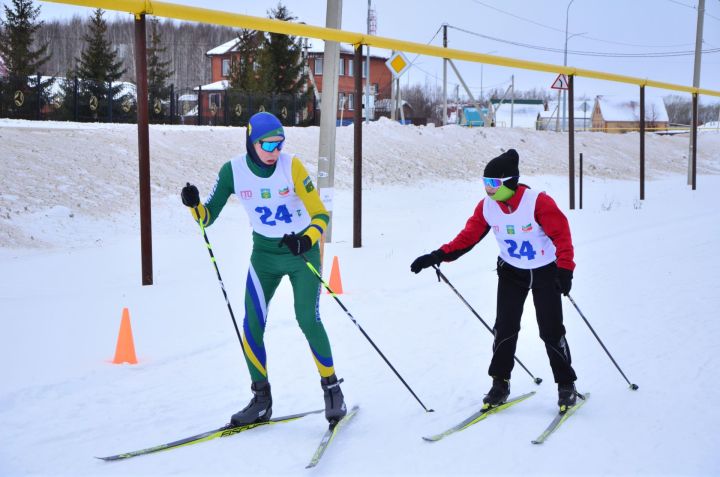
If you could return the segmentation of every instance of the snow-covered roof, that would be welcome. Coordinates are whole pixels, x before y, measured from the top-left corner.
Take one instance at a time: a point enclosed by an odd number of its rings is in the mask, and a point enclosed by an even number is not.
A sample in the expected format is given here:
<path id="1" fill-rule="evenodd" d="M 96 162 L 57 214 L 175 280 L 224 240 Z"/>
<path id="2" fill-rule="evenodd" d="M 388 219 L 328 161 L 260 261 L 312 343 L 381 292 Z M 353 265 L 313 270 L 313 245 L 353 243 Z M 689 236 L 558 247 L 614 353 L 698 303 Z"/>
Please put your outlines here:
<path id="1" fill-rule="evenodd" d="M 239 38 L 235 38 L 218 46 L 213 48 L 206 53 L 207 56 L 214 55 L 219 55 L 234 51 L 240 42 Z"/>
<path id="2" fill-rule="evenodd" d="M 240 41 L 237 37 L 231 40 L 209 50 L 206 54 L 207 56 L 214 55 L 222 55 L 237 50 Z M 324 54 L 325 42 L 321 40 L 312 40 L 308 39 L 308 53 Z M 390 50 L 372 47 L 370 47 L 371 58 L 389 59 L 392 54 Z M 341 43 L 340 46 L 340 52 L 346 54 L 354 54 L 354 50 L 352 46 L 347 44 Z M 362 51 L 365 53 L 365 49 Z"/>
<path id="3" fill-rule="evenodd" d="M 324 54 L 325 46 L 325 42 L 321 40 L 308 40 L 308 53 L 317 53 Z M 370 56 L 373 58 L 389 59 L 392 54 L 391 50 L 373 47 L 370 47 Z M 340 52 L 347 54 L 354 54 L 354 50 L 352 46 L 348 44 L 340 43 Z M 365 56 L 367 50 L 363 47 L 363 56 Z"/>
<path id="4" fill-rule="evenodd" d="M 640 119 L 640 105 L 639 98 L 631 98 L 616 96 L 608 96 L 600 95 L 596 97 L 595 107 L 599 107 L 604 121 L 638 122 Z M 660 97 L 645 96 L 645 121 L 669 122 L 669 117 L 663 99 Z"/>
<path id="5" fill-rule="evenodd" d="M 202 91 L 223 91 L 229 88 L 229 80 L 221 80 L 216 82 L 205 85 L 202 85 Z M 197 92 L 200 87 L 196 87 L 192 89 Z"/>
<path id="6" fill-rule="evenodd" d="M 720 129 L 720 121 L 711 121 L 698 126 L 699 129 Z"/>

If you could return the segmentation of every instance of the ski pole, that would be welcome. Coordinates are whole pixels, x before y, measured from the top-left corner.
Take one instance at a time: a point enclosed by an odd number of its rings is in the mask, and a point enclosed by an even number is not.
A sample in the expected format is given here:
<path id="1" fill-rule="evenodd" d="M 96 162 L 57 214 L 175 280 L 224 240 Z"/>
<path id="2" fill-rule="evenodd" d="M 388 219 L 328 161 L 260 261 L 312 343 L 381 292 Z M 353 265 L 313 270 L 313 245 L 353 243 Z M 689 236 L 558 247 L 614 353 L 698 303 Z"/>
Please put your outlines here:
<path id="1" fill-rule="evenodd" d="M 591 331 L 600 344 L 611 360 L 620 373 L 629 385 L 631 390 L 638 390 L 638 385 L 630 382 L 617 363 L 611 354 L 601 340 L 595 331 L 577 305 L 571 296 L 567 293 L 567 297 L 573 305 L 579 314 Z"/>
<path id="2" fill-rule="evenodd" d="M 443 280 L 480 321 L 491 334 L 494 334 L 492 330 L 489 326 L 477 312 L 473 308 L 448 280 L 445 276 L 440 270 L 439 266 L 433 265 L 438 277 L 438 281 Z M 514 356 L 515 361 L 530 375 L 534 382 L 538 385 L 542 382 L 542 379 L 533 375 L 528 369 L 518 358 Z"/>
<path id="3" fill-rule="evenodd" d="M 396 375 L 426 412 L 434 412 L 434 409 L 428 409 L 419 398 L 416 394 L 381 351 L 365 331 L 348 310 L 326 282 L 323 280 L 321 275 L 304 254 L 300 254 L 309 268 L 339 305 L 361 332 Z"/>
<path id="4" fill-rule="evenodd" d="M 205 228 L 200 217 L 199 211 L 196 206 L 194 209 L 198 218 L 198 222 L 208 249 L 210 257 L 215 269 L 219 283 L 227 305 L 238 339 L 239 339 L 241 348 L 244 355 L 244 349 L 242 344 L 242 340 L 237 323 L 236 322 L 232 308 L 221 277 L 220 272 L 213 253 L 212 248 L 205 230 Z"/>

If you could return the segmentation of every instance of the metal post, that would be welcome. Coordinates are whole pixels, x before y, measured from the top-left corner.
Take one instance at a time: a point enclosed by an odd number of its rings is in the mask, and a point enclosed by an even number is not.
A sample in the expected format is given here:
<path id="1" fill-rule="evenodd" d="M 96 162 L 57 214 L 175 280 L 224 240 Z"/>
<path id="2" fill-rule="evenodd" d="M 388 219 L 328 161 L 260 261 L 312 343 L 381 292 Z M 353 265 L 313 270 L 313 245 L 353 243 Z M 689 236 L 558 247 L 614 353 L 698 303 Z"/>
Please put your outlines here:
<path id="1" fill-rule="evenodd" d="M 579 153 L 579 209 L 582 210 L 583 206 L 583 153 Z"/>
<path id="2" fill-rule="evenodd" d="M 203 123 L 203 118 L 202 89 L 202 85 L 199 85 L 198 89 L 197 102 L 197 125 L 202 125 Z"/>
<path id="3" fill-rule="evenodd" d="M 365 122 L 369 124 L 370 110 L 370 47 L 366 45 L 366 62 L 365 69 L 366 73 L 365 94 Z M 368 0 L 367 21 L 367 34 L 371 33 L 370 17 L 371 7 L 371 0 Z"/>
<path id="4" fill-rule="evenodd" d="M 338 75 L 340 46 L 338 42 L 326 41 L 323 58 L 323 72 L 322 81 L 320 127 L 318 166 L 318 187 L 322 201 L 328 211 L 330 220 L 324 234 L 324 242 L 332 242 L 332 227 L 334 184 L 335 160 L 336 127 L 337 123 L 338 87 L 339 79 Z M 326 21 L 326 28 L 340 29 L 342 17 L 342 0 L 327 0 Z M 354 70 L 361 71 L 362 61 L 354 63 Z M 362 95 L 355 95 L 359 103 Z"/>
<path id="5" fill-rule="evenodd" d="M 703 26 L 705 6 L 705 0 L 698 0 L 695 52 L 693 82 L 693 87 L 699 88 L 700 83 L 701 61 L 701 57 L 703 30 Z M 695 182 L 694 177 L 695 171 L 692 169 L 695 167 L 693 157 L 696 149 L 695 145 L 696 135 L 691 133 L 690 137 L 688 171 L 688 184 L 692 184 L 695 191 Z M 693 131 L 697 126 L 697 115 L 693 113 L 692 122 Z"/>
<path id="6" fill-rule="evenodd" d="M 77 77 L 77 75 L 74 79 L 74 121 L 77 122 L 79 117 L 79 81 Z"/>
<path id="7" fill-rule="evenodd" d="M 698 105 L 698 94 L 694 92 L 692 102 L 692 133 L 691 131 L 692 140 L 691 169 L 691 182 L 692 190 L 696 190 L 696 182 L 697 160 L 697 139 Z"/>
<path id="8" fill-rule="evenodd" d="M 645 87 L 643 84 L 640 88 L 640 139 L 640 200 L 645 200 Z"/>
<path id="9" fill-rule="evenodd" d="M 224 98 L 223 99 L 224 103 L 223 104 L 224 125 L 227 126 L 229 125 L 229 112 L 228 91 L 226 88 L 223 93 Z"/>
<path id="10" fill-rule="evenodd" d="M 141 235 L 142 275 L 142 285 L 153 285 L 152 257 L 151 206 L 150 171 L 149 146 L 148 100 L 146 33 L 146 27 L 145 14 L 135 15 L 135 61 L 137 92 L 137 109 L 139 168 L 139 183 Z"/>
<path id="11" fill-rule="evenodd" d="M 512 90 L 511 97 L 511 123 L 510 127 L 513 128 L 514 126 L 514 73 L 511 77 L 511 82 L 512 80 L 511 86 Z"/>
<path id="12" fill-rule="evenodd" d="M 362 224 L 362 113 L 361 108 L 354 107 L 354 145 L 353 168 L 353 248 L 360 248 L 362 245 L 362 236 L 361 232 Z M 356 97 L 361 97 L 362 91 L 362 75 L 360 67 L 354 70 L 354 79 L 355 93 Z M 362 58 L 362 45 L 356 45 L 354 60 L 357 65 L 361 64 Z"/>
<path id="13" fill-rule="evenodd" d="M 569 181 L 570 198 L 569 207 L 571 210 L 575 209 L 575 174 L 574 151 L 574 105 L 573 107 L 574 99 L 574 75 L 568 75 L 568 84 L 569 100 L 568 104 L 570 125 L 569 132 Z"/>
<path id="14" fill-rule="evenodd" d="M 41 89 L 40 85 L 41 81 L 41 77 L 40 73 L 37 73 L 36 76 L 37 83 L 36 84 L 37 107 L 36 114 L 36 120 L 40 120 L 41 118 Z"/>
<path id="15" fill-rule="evenodd" d="M 443 110 L 442 125 L 447 125 L 447 62 L 447 58 L 443 58 Z M 447 49 L 447 24 L 443 24 L 443 47 Z"/>
<path id="16" fill-rule="evenodd" d="M 107 93 L 108 99 L 107 97 L 108 103 L 108 122 L 111 123 L 113 122 L 113 118 L 112 105 L 113 101 L 112 88 L 112 81 L 109 81 L 108 84 L 108 95 Z"/>
<path id="17" fill-rule="evenodd" d="M 170 108 L 169 112 L 170 116 L 170 120 L 169 123 L 172 124 L 174 123 L 174 119 L 176 108 L 176 99 L 174 91 L 174 84 L 170 84 L 170 91 L 169 95 L 170 101 Z"/>

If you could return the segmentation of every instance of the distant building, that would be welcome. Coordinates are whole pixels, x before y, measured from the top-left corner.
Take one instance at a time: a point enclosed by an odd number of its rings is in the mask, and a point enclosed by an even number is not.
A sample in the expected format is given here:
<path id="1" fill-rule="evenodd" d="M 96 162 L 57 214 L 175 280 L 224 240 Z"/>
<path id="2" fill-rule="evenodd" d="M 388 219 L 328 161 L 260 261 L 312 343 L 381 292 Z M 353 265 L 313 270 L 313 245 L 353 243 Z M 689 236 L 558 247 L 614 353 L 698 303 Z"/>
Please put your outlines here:
<path id="1" fill-rule="evenodd" d="M 639 99 L 631 99 L 620 97 L 598 95 L 596 98 L 592 113 L 592 130 L 597 131 L 616 133 L 638 131 L 640 126 L 640 106 Z M 659 130 L 666 130 L 669 125 L 669 117 L 663 100 L 659 97 L 645 97 L 645 126 L 648 131 Z"/>
<path id="2" fill-rule="evenodd" d="M 232 62 L 239 61 L 238 49 L 240 40 L 236 38 L 209 50 L 206 54 L 211 60 L 211 84 L 203 85 L 200 97 L 202 111 L 219 111 L 224 107 L 222 103 L 223 91 L 229 87 L 229 80 Z M 366 61 L 364 55 L 362 73 L 363 97 L 359 100 L 355 98 L 354 83 L 354 52 L 352 48 L 341 44 L 340 49 L 338 92 L 338 106 L 337 119 L 346 122 L 351 121 L 356 105 L 363 104 L 366 79 L 364 66 Z M 392 76 L 385 63 L 390 56 L 386 50 L 371 48 L 370 65 L 370 105 L 371 113 L 376 100 L 390 98 Z M 304 53 L 308 68 L 308 86 L 314 86 L 318 111 L 320 95 L 323 89 L 324 65 L 324 42 L 304 46 Z"/>
<path id="3" fill-rule="evenodd" d="M 365 72 L 365 65 L 366 59 L 363 55 L 361 75 L 362 79 L 363 96 L 359 101 L 355 98 L 354 83 L 354 52 L 352 48 L 341 44 L 340 49 L 338 92 L 338 119 L 352 117 L 349 113 L 359 104 L 364 104 L 364 94 L 367 80 Z M 370 63 L 370 119 L 376 119 L 373 110 L 376 102 L 391 97 L 391 89 L 392 75 L 385 63 L 390 56 L 387 50 L 371 48 Z M 323 91 L 324 56 L 324 43 L 319 43 L 320 47 L 312 45 L 307 48 L 307 57 L 310 80 L 313 84 L 318 95 Z"/>

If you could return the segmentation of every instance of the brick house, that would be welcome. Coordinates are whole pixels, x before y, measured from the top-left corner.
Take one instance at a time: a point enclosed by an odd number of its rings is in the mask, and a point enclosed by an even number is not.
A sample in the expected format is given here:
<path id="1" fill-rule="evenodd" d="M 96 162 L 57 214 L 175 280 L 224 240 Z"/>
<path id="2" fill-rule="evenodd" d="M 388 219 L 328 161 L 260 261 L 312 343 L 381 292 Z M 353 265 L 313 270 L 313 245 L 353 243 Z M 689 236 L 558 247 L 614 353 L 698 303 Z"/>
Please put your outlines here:
<path id="1" fill-rule="evenodd" d="M 363 97 L 359 101 L 355 98 L 354 83 L 354 50 L 349 46 L 341 44 L 340 49 L 338 92 L 338 111 L 337 118 L 351 121 L 355 105 L 364 103 L 364 94 L 367 80 L 365 70 L 366 59 L 363 55 L 362 69 L 362 77 Z M 371 48 L 370 63 L 370 93 L 373 98 L 371 105 L 377 101 L 391 98 L 391 91 L 392 75 L 385 63 L 390 56 L 387 50 Z M 314 82 L 316 93 L 322 93 L 324 62 L 324 45 L 320 42 L 317 47 L 311 45 L 307 50 L 307 58 L 311 82 Z"/>
<path id="2" fill-rule="evenodd" d="M 203 86 L 199 97 L 200 105 L 204 118 L 208 111 L 217 111 L 223 108 L 223 91 L 227 88 L 232 63 L 239 60 L 238 46 L 240 41 L 236 38 L 210 50 L 205 54 L 210 58 L 211 68 L 211 83 Z M 352 122 L 354 108 L 358 102 L 355 97 L 354 88 L 354 52 L 352 48 L 341 44 L 340 53 L 338 92 L 338 120 L 342 118 L 344 122 Z M 374 100 L 390 98 L 392 75 L 384 63 L 389 57 L 386 50 L 375 49 L 371 48 L 370 65 L 370 76 L 371 94 Z M 304 53 L 308 66 L 308 87 L 314 86 L 316 103 L 315 107 L 319 110 L 320 93 L 322 93 L 324 61 L 324 46 L 323 42 L 318 42 L 317 46 L 305 44 Z M 366 84 L 365 72 L 363 68 L 363 92 Z"/>

